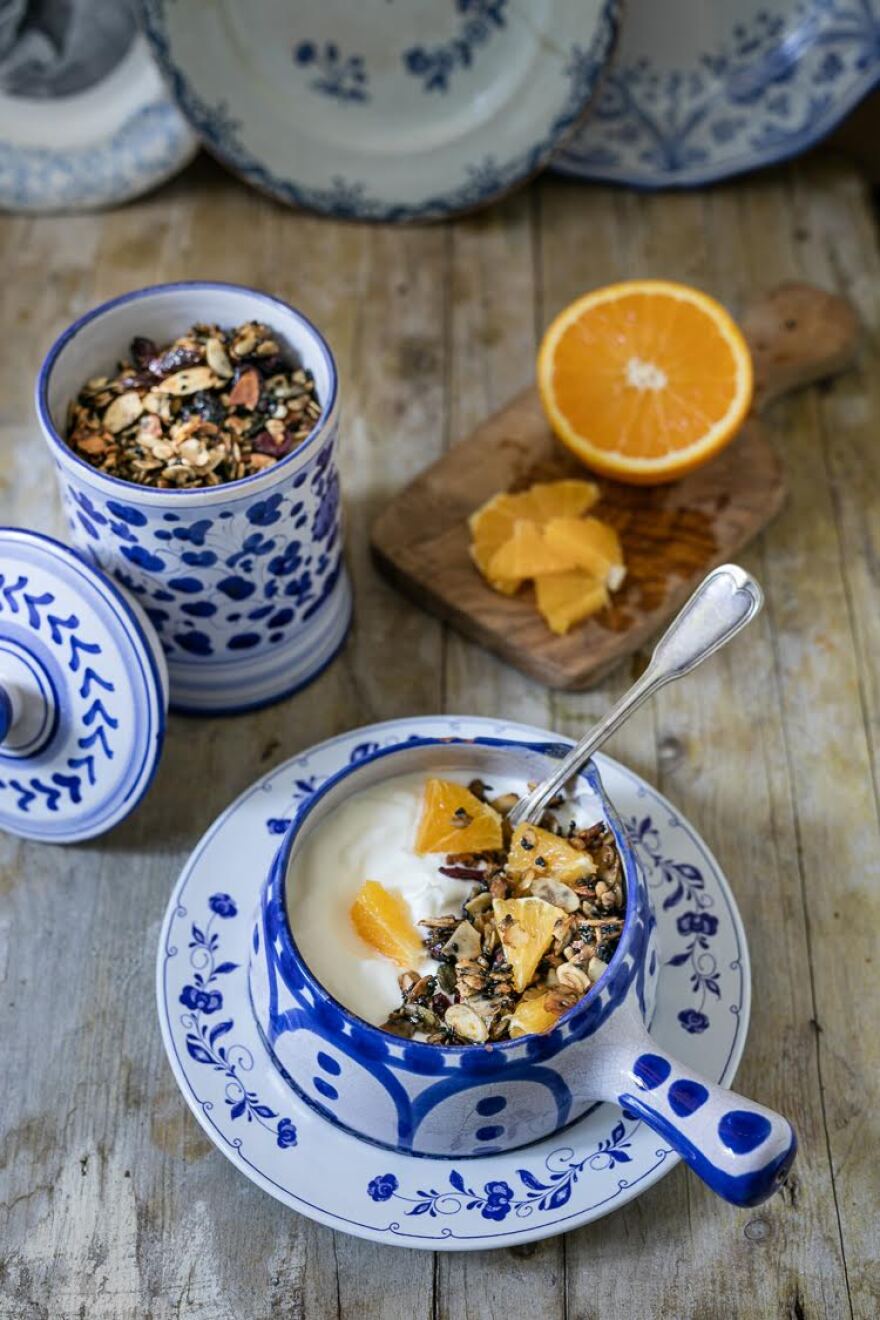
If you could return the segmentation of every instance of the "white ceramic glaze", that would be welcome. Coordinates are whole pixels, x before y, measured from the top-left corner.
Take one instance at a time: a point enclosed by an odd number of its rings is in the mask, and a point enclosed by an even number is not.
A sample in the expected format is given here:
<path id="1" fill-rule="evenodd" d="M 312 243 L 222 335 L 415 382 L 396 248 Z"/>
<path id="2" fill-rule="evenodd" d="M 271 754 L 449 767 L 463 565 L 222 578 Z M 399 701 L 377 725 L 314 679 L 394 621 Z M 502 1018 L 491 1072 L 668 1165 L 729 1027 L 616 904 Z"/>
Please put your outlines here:
<path id="1" fill-rule="evenodd" d="M 294 6 L 275 0 L 248 7 L 226 0 L 210 6 L 141 0 L 147 35 L 180 107 L 208 148 L 248 181 L 287 202 L 333 216 L 377 220 L 433 219 L 483 204 L 540 169 L 586 109 L 616 33 L 618 0 L 389 0 L 301 0 Z"/>
<path id="2" fill-rule="evenodd" d="M 806 151 L 834 128 L 880 79 L 880 6 L 873 0 L 674 0 L 627 0 L 619 43 L 589 116 L 555 160 L 554 167 L 570 175 L 647 187 L 692 187 L 779 161 Z"/>
<path id="3" fill-rule="evenodd" d="M 150 190 L 182 169 L 197 151 L 197 139 L 164 87 L 143 37 L 137 33 L 119 62 L 92 84 L 64 95 L 39 97 L 0 92 L 0 208 L 16 211 L 47 211 L 88 209 L 117 204 Z"/>
<path id="4" fill-rule="evenodd" d="M 294 308 L 257 290 L 210 282 L 189 282 L 139 290 L 96 308 L 63 333 L 50 350 L 37 380 L 36 403 L 41 426 L 55 461 L 70 531 L 79 549 L 138 598 L 158 634 L 168 662 L 172 707 L 198 713 L 229 713 L 273 701 L 308 683 L 332 659 L 345 637 L 351 614 L 351 591 L 343 562 L 339 481 L 335 458 L 339 413 L 337 379 L 332 353 L 318 330 Z M 269 324 L 281 342 L 314 376 L 322 413 L 311 435 L 298 449 L 261 474 L 221 486 L 191 490 L 142 487 L 107 476 L 75 455 L 62 438 L 68 405 L 87 378 L 110 371 L 136 334 L 165 344 L 200 320 L 231 327 L 253 318 Z"/>
<path id="5" fill-rule="evenodd" d="M 137 806 L 151 782 L 161 752 L 168 699 L 168 679 L 164 659 L 153 630 L 136 601 L 66 547 L 47 537 L 19 529 L 0 528 L 0 829 L 45 842 L 78 842 L 108 831 Z"/>

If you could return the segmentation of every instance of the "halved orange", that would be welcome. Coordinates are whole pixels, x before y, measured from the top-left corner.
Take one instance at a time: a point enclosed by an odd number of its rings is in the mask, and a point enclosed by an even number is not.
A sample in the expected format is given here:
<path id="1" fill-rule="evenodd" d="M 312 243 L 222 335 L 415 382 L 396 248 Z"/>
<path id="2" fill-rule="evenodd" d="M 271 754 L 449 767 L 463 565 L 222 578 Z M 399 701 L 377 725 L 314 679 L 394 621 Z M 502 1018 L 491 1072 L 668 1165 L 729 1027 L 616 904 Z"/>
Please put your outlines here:
<path id="1" fill-rule="evenodd" d="M 415 848 L 418 855 L 437 852 L 452 853 L 495 851 L 501 849 L 503 843 L 502 818 L 488 803 L 482 802 L 464 786 L 453 781 L 431 778 L 426 783 Z"/>
<path id="2" fill-rule="evenodd" d="M 408 969 L 421 957 L 423 952 L 418 934 L 411 921 L 408 907 L 400 896 L 388 891 L 378 882 L 367 880 L 360 888 L 350 910 L 351 920 L 357 932 L 363 940 L 379 953 Z"/>
<path id="3" fill-rule="evenodd" d="M 539 611 L 550 629 L 559 635 L 564 635 L 575 625 L 606 606 L 608 602 L 607 590 L 604 584 L 582 570 L 578 569 L 570 572 L 544 575 L 535 580 L 536 601 Z"/>
<path id="4" fill-rule="evenodd" d="M 595 517 L 581 518 L 554 518 L 545 527 L 545 538 L 551 547 L 574 560 L 576 567 L 580 568 L 614 591 L 621 586 L 625 576 L 622 549 L 618 535 L 612 527 Z"/>
<path id="5" fill-rule="evenodd" d="M 596 289 L 573 302 L 557 316 L 544 335 L 537 361 L 538 384 L 545 412 L 557 436 L 591 469 L 630 484 L 651 484 L 672 481 L 704 463 L 733 438 L 746 415 L 752 400 L 753 374 L 750 352 L 742 333 L 725 309 L 708 295 L 684 285 L 662 280 L 635 280 Z"/>
<path id="6" fill-rule="evenodd" d="M 520 519 L 516 521 L 512 535 L 491 558 L 489 566 L 490 580 L 515 580 L 519 582 L 544 574 L 563 572 L 576 566 L 571 554 L 551 547 L 545 537 L 542 527 L 533 521 Z"/>

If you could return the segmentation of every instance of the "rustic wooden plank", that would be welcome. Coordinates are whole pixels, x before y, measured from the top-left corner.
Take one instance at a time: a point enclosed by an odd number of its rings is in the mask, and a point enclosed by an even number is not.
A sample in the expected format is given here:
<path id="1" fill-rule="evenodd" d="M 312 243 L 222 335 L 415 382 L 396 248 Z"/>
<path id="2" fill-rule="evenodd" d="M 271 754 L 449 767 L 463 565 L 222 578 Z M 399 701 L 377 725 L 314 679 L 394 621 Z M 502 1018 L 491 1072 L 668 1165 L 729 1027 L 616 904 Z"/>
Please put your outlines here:
<path id="1" fill-rule="evenodd" d="M 856 300 L 868 331 L 861 371 L 802 408 L 790 405 L 801 438 L 791 507 L 781 525 L 786 550 L 770 568 L 775 597 L 779 671 L 784 684 L 787 745 L 792 768 L 805 899 L 808 912 L 823 1094 L 830 1151 L 854 1312 L 861 1316 L 876 1315 L 880 1286 L 880 1167 L 864 1154 L 880 1147 L 880 1053 L 876 1033 L 864 1028 L 880 1016 L 880 995 L 876 973 L 877 930 L 880 926 L 880 836 L 877 791 L 878 741 L 878 536 L 880 532 L 880 467 L 877 460 L 878 332 L 880 325 L 880 266 L 867 191 L 851 171 L 825 161 L 793 170 L 788 236 L 799 269 L 811 268 Z"/>
<path id="2" fill-rule="evenodd" d="M 449 232 L 451 298 L 447 314 L 447 438 L 453 441 L 477 424 L 529 380 L 534 370 L 536 275 L 533 265 L 533 195 L 525 192 L 479 215 L 456 222 Z M 524 1315 L 535 1314 L 551 1320 L 564 1314 L 564 1238 L 556 1238 L 501 1252 L 438 1254 L 436 1316 L 444 1320 L 469 1316 L 504 1319 L 509 1314 L 512 1295 Z M 453 631 L 445 629 L 443 709 L 452 712 L 487 714 L 533 722 L 539 727 L 553 727 L 548 690 Z"/>
<path id="3" fill-rule="evenodd" d="M 809 1024 L 812 1008 L 802 975 L 806 952 L 798 873 L 792 864 L 791 830 L 771 834 L 772 857 L 767 861 L 767 799 L 770 771 L 755 760 L 755 707 L 772 657 L 766 622 L 704 668 L 663 693 L 654 704 L 659 782 L 709 840 L 734 883 L 755 954 L 753 1027 L 739 1084 L 792 1113 L 804 1143 L 795 1204 L 779 1199 L 755 1212 L 738 1212 L 719 1206 L 697 1182 L 679 1170 L 617 1216 L 571 1236 L 568 1253 L 569 1308 L 589 1316 L 620 1312 L 637 1289 L 649 1314 L 761 1316 L 792 1313 L 839 1313 L 848 1306 L 818 1099 L 818 1080 Z M 585 286 L 643 270 L 692 281 L 736 306 L 740 287 L 717 276 L 711 255 L 720 235 L 734 243 L 738 215 L 725 213 L 723 229 L 701 196 L 638 198 L 638 215 L 631 215 L 634 199 L 612 200 L 605 215 L 594 204 L 589 225 L 591 239 L 600 227 L 599 249 L 617 253 L 615 264 L 580 269 Z M 556 263 L 566 281 L 571 253 L 586 246 L 570 213 L 545 246 L 547 284 Z M 770 761 L 778 794 L 786 794 L 785 761 L 779 754 L 779 721 L 767 731 L 763 699 L 760 732 L 777 756 Z M 752 705 L 732 698 L 743 672 L 751 686 Z M 791 1036 L 789 1023 L 798 1020 L 797 1043 L 780 1060 L 780 1041 Z M 777 177 L 771 190 L 774 207 L 785 208 L 784 186 Z M 739 200 L 754 185 L 747 183 L 725 192 Z M 678 1262 L 684 1257 L 699 1263 L 682 1275 Z M 780 928 L 789 937 L 782 955 L 777 947 Z M 748 882 L 753 874 L 763 878 L 760 888 Z M 805 1253 L 795 1246 L 800 1239 L 811 1244 Z M 617 227 L 626 237 L 601 234 Z M 756 769 L 744 777 L 744 764 Z"/>
<path id="4" fill-rule="evenodd" d="M 66 851 L 0 838 L 0 1018 L 7 1078 L 0 1146 L 0 1317 L 115 1320 L 131 1317 L 341 1316 L 503 1315 L 515 1304 L 552 1315 L 847 1315 L 841 1233 L 857 1316 L 876 1312 L 876 1165 L 862 1155 L 876 1144 L 876 990 L 868 961 L 876 918 L 877 809 L 868 792 L 878 738 L 876 359 L 878 269 L 870 213 L 850 170 L 816 164 L 685 197 L 644 197 L 550 180 L 484 215 L 442 229 L 374 230 L 299 218 L 237 185 L 206 161 L 154 196 L 102 217 L 0 220 L 0 307 L 10 327 L 0 365 L 0 519 L 58 530 L 48 457 L 30 421 L 33 370 L 53 333 L 100 297 L 159 278 L 212 275 L 273 288 L 314 316 L 333 340 L 344 379 L 343 470 L 359 619 L 344 657 L 305 695 L 255 716 L 226 721 L 173 720 L 162 770 L 144 806 L 108 840 Z M 158 928 L 172 882 L 195 839 L 234 794 L 295 749 L 364 720 L 440 708 L 513 715 L 577 734 L 629 680 L 622 671 L 589 693 L 552 695 L 441 628 L 378 581 L 365 556 L 367 526 L 393 491 L 529 378 L 536 334 L 564 302 L 589 285 L 640 272 L 693 280 L 740 307 L 748 289 L 784 277 L 816 279 L 856 298 L 871 335 L 862 372 L 810 401 L 782 404 L 772 420 L 795 481 L 790 509 L 746 562 L 769 587 L 769 609 L 755 630 L 620 731 L 611 750 L 666 789 L 709 840 L 735 885 L 753 947 L 754 1021 L 739 1084 L 791 1113 L 803 1142 L 793 1191 L 753 1213 L 725 1210 L 680 1169 L 618 1215 L 566 1237 L 513 1252 L 438 1257 L 422 1254 L 360 1244 L 283 1210 L 241 1178 L 205 1139 L 179 1097 L 158 1038 L 151 985 Z M 40 1050 L 22 1023 L 41 1023 Z"/>

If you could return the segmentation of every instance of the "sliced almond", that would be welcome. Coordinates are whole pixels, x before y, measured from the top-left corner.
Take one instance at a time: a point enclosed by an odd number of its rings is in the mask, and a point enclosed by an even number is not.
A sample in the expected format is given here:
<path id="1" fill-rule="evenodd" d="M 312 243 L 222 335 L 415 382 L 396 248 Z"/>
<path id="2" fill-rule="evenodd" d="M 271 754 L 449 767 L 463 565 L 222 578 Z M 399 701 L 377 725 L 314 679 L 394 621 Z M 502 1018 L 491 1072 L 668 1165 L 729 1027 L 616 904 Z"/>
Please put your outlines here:
<path id="1" fill-rule="evenodd" d="M 103 416 L 103 425 L 113 434 L 118 433 L 137 420 L 143 410 L 143 405 L 141 397 L 136 390 L 130 390 L 120 395 L 111 402 Z"/>
<path id="2" fill-rule="evenodd" d="M 466 1004 L 453 1004 L 446 1012 L 444 1018 L 445 1023 L 459 1035 L 468 1040 L 478 1043 L 485 1041 L 488 1036 L 488 1028 L 481 1016 Z"/>
<path id="3" fill-rule="evenodd" d="M 225 379 L 233 376 L 233 368 L 223 344 L 219 338 L 211 337 L 206 342 L 205 349 L 208 366 L 220 377 Z"/>
<path id="4" fill-rule="evenodd" d="M 186 368 L 168 377 L 154 386 L 154 392 L 179 396 L 186 396 L 202 390 L 213 388 L 221 383 L 209 366 L 196 366 L 190 368 Z"/>

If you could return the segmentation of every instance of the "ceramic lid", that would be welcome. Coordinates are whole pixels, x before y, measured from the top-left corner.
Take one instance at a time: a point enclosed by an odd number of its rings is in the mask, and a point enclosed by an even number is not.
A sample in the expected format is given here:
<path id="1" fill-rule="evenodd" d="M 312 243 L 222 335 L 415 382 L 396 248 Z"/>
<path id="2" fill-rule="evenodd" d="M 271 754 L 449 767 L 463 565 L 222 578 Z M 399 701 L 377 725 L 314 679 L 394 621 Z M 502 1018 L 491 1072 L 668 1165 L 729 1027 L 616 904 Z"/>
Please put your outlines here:
<path id="1" fill-rule="evenodd" d="M 132 811 L 148 788 L 161 754 L 168 698 L 167 670 L 156 634 L 139 606 L 73 550 L 48 537 L 22 529 L 0 528 L 0 828 L 31 839 L 60 843 L 89 839 L 110 829 Z"/>

